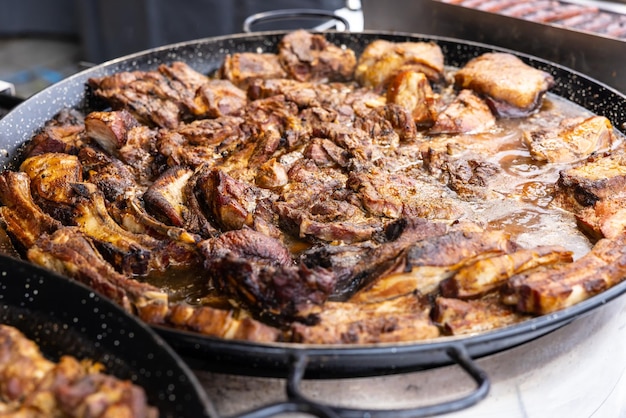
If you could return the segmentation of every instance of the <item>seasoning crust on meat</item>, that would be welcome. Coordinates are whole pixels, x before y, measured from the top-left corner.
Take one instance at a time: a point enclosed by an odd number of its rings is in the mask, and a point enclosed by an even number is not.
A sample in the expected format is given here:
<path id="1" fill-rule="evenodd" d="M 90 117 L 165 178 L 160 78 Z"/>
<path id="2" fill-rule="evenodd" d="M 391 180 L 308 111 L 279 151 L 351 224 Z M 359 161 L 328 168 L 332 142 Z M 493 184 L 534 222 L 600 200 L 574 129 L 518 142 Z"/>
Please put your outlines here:
<path id="1" fill-rule="evenodd" d="M 606 118 L 593 115 L 550 94 L 553 76 L 508 53 L 490 53 L 474 58 L 460 68 L 448 68 L 437 43 L 372 41 L 360 55 L 321 36 L 301 30 L 287 33 L 273 51 L 230 53 L 214 74 L 201 74 L 183 62 L 162 63 L 153 70 L 126 72 L 90 79 L 87 86 L 104 105 L 83 114 L 67 109 L 48 122 L 27 146 L 20 168 L 0 174 L 0 217 L 17 253 L 28 260 L 91 286 L 147 322 L 227 339 L 318 344 L 366 344 L 424 340 L 489 331 L 570 306 L 621 282 L 625 209 L 623 139 Z"/>

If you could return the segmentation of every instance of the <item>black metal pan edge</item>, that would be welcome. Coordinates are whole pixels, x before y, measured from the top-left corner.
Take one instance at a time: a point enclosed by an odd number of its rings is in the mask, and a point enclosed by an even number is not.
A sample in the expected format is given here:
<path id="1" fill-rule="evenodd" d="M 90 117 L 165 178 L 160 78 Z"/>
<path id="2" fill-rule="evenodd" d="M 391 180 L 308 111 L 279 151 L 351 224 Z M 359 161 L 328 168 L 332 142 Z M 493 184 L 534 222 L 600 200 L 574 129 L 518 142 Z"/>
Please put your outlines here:
<path id="1" fill-rule="evenodd" d="M 117 305 L 83 285 L 26 262 L 9 257 L 0 254 L 0 323 L 14 326 L 39 345 L 44 355 L 55 362 L 64 353 L 80 358 L 88 358 L 104 364 L 106 372 L 123 379 L 129 379 L 145 389 L 149 403 L 159 409 L 160 417 L 182 418 L 213 417 L 217 416 L 211 403 L 197 378 L 188 366 L 170 346 L 148 326 L 126 313 Z"/>

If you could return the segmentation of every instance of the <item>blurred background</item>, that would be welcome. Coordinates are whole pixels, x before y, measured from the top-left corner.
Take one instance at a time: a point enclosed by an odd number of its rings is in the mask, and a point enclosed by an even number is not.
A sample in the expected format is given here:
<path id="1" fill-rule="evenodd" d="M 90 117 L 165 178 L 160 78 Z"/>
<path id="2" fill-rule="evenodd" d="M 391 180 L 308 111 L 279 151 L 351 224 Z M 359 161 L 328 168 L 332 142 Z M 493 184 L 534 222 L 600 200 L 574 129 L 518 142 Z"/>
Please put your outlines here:
<path id="1" fill-rule="evenodd" d="M 88 66 L 131 53 L 158 46 L 205 37 L 241 33 L 245 18 L 262 12 L 294 8 L 323 10 L 345 16 L 355 24 L 351 29 L 362 30 L 360 0 L 177 0 L 0 0 L 0 79 L 13 85 L 17 96 L 26 98 L 49 85 Z M 253 30 L 288 29 L 298 27 L 315 27 L 324 23 L 324 19 L 313 18 L 279 22 L 259 23 Z"/>
<path id="2" fill-rule="evenodd" d="M 533 55 L 558 63 L 601 81 L 626 93 L 626 0 L 284 0 L 0 0 L 0 94 L 7 82 L 14 87 L 14 95 L 24 98 L 86 67 L 142 50 L 178 42 L 243 32 L 244 23 L 248 17 L 288 9 L 304 9 L 320 11 L 343 18 L 351 31 L 358 32 L 363 30 L 398 31 L 441 36 L 486 43 Z M 303 28 L 319 30 L 342 27 L 336 22 L 320 16 L 311 19 L 259 20 L 249 29 L 254 31 Z"/>

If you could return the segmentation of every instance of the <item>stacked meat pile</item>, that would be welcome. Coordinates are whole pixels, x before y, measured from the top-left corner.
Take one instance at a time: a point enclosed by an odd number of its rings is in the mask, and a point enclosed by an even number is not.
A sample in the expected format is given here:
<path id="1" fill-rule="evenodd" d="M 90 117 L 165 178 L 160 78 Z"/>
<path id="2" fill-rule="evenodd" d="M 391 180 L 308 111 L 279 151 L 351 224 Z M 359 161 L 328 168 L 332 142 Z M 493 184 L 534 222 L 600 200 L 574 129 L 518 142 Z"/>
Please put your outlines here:
<path id="1" fill-rule="evenodd" d="M 363 343 L 416 340 L 488 330 L 567 307 L 618 283 L 625 275 L 623 226 L 614 215 L 621 212 L 625 168 L 621 156 L 602 156 L 621 144 L 607 119 L 543 104 L 553 78 L 509 54 L 493 53 L 477 57 L 460 70 L 446 70 L 441 49 L 433 43 L 373 41 L 358 58 L 353 51 L 329 43 L 323 36 L 300 31 L 286 34 L 275 53 L 237 53 L 228 56 L 217 74 L 209 78 L 178 61 L 152 71 L 119 73 L 89 81 L 92 93 L 109 107 L 84 115 L 68 109 L 49 122 L 28 145 L 20 169 L 0 175 L 1 216 L 18 253 L 34 262 L 88 284 L 147 321 L 225 338 L 316 343 Z M 515 239 L 519 231 L 497 228 L 477 210 L 478 204 L 510 202 L 518 209 L 537 199 L 519 178 L 507 172 L 493 155 L 514 143 L 536 167 L 555 167 L 548 191 L 556 193 L 561 209 L 548 202 L 540 209 L 572 220 L 574 212 L 598 242 L 588 254 L 576 258 L 571 248 L 550 243 L 534 246 L 522 245 Z M 610 177 L 610 182 L 599 179 L 597 167 Z M 549 114 L 541 123 L 534 120 L 537 114 Z"/>
<path id="2" fill-rule="evenodd" d="M 44 357 L 35 342 L 27 338 L 16 328 L 0 324 L 0 415 L 10 417 L 57 417 L 61 418 L 84 417 L 103 417 L 156 418 L 160 415 L 156 409 L 148 405 L 144 390 L 128 380 L 120 380 L 102 371 L 102 366 L 85 360 L 81 361 L 71 356 L 63 356 L 57 364 Z"/>

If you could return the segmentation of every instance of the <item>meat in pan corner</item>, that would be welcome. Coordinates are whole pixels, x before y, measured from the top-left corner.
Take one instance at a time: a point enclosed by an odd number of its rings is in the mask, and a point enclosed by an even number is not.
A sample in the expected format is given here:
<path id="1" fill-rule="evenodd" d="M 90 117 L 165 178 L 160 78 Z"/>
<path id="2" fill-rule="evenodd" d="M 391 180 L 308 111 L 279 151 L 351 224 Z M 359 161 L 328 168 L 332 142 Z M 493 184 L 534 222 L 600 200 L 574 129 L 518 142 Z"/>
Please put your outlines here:
<path id="1" fill-rule="evenodd" d="M 425 340 L 483 332 L 563 309 L 610 288 L 626 276 L 625 242 L 626 163 L 623 138 L 605 117 L 597 116 L 549 92 L 554 78 L 509 53 L 495 52 L 477 56 L 460 68 L 449 67 L 437 43 L 373 41 L 360 53 L 330 42 L 322 35 L 296 30 L 284 36 L 275 52 L 239 52 L 228 55 L 217 73 L 204 75 L 183 62 L 164 63 L 152 71 L 123 72 L 88 80 L 89 90 L 104 105 L 87 113 L 68 108 L 49 121 L 27 145 L 20 168 L 0 175 L 0 216 L 16 250 L 27 259 L 93 287 L 145 321 L 226 339 L 319 344 L 360 344 Z"/>

